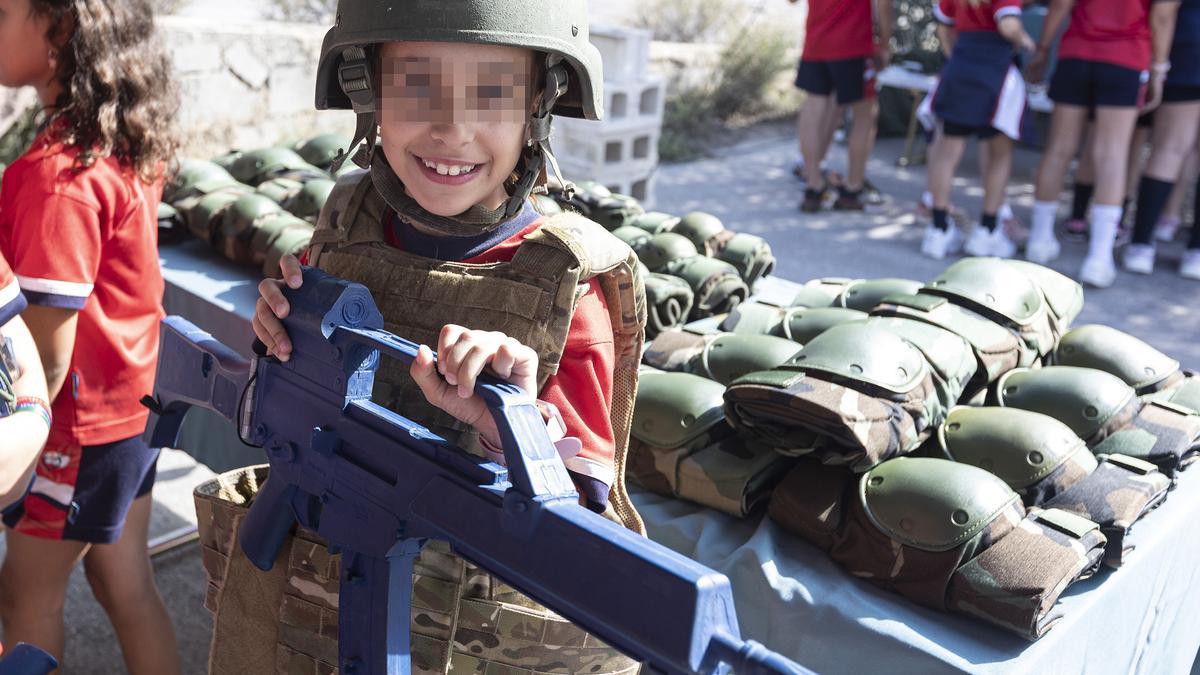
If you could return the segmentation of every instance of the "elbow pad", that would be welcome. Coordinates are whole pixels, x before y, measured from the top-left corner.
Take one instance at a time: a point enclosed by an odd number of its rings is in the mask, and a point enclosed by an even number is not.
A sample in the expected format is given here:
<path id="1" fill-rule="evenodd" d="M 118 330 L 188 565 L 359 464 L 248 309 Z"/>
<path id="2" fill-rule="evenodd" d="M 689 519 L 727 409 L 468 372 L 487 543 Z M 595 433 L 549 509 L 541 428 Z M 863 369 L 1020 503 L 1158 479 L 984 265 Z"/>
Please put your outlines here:
<path id="1" fill-rule="evenodd" d="M 1074 582 L 1091 576 L 1100 564 L 1106 540 L 1096 523 L 1057 509 L 1027 511 L 1017 494 L 997 477 L 978 468 L 940 458 L 894 458 L 859 476 L 838 468 L 803 461 L 791 470 L 775 490 L 770 503 L 770 515 L 782 528 L 815 544 L 855 576 L 897 592 L 926 607 L 974 616 L 1032 640 L 1042 636 L 1061 618 L 1053 610 L 1059 596 Z"/>

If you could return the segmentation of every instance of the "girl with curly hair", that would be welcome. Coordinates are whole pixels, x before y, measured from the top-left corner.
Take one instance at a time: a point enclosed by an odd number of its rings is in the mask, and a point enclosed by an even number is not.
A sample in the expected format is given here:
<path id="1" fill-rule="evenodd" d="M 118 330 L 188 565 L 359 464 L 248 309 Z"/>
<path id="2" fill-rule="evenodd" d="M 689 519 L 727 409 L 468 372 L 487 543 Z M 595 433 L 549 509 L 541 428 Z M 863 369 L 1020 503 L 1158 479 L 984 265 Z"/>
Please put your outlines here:
<path id="1" fill-rule="evenodd" d="M 0 571 L 0 613 L 7 645 L 29 641 L 62 658 L 64 637 L 63 610 L 68 578 L 81 560 L 93 593 L 111 619 L 130 673 L 178 674 L 180 665 L 174 632 L 154 582 L 146 547 L 157 451 L 141 441 L 148 413 L 138 402 L 153 387 L 163 282 L 158 264 L 156 212 L 166 171 L 177 145 L 171 125 L 177 106 L 168 57 L 157 39 L 151 8 L 146 0 L 0 0 L 0 86 L 36 88 L 45 121 L 29 150 L 6 170 L 0 194 L 0 252 L 11 264 L 29 305 L 22 316 L 39 348 L 53 413 L 49 439 L 37 464 L 35 481 L 21 504 L 3 517 L 9 528 L 7 556 Z"/>

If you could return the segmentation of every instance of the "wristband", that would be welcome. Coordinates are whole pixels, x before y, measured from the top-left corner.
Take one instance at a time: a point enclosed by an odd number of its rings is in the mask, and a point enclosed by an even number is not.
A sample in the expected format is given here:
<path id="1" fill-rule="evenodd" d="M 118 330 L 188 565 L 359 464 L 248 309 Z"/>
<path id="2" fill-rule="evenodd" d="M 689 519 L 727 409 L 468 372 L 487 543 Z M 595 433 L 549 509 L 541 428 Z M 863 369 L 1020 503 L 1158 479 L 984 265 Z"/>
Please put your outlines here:
<path id="1" fill-rule="evenodd" d="M 50 405 L 43 399 L 37 397 L 27 396 L 22 396 L 15 399 L 13 410 L 14 413 L 21 412 L 30 412 L 38 414 L 46 424 L 49 429 L 52 425 L 52 415 Z"/>

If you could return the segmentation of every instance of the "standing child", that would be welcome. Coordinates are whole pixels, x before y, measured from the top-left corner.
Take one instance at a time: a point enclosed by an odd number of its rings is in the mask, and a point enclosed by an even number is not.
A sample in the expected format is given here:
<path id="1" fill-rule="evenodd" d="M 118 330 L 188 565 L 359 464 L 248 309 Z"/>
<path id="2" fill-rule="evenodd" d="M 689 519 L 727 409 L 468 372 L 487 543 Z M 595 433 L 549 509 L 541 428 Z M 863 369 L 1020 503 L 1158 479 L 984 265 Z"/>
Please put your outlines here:
<path id="1" fill-rule="evenodd" d="M 30 484 L 36 459 L 46 440 L 51 420 L 43 369 L 31 336 L 19 314 L 27 305 L 17 281 L 4 257 L 0 254 L 0 439 L 4 439 L 0 457 L 0 515 L 5 514 L 24 495 Z"/>
<path id="2" fill-rule="evenodd" d="M 536 393 L 584 504 L 638 531 L 642 525 L 623 488 L 623 469 L 645 319 L 644 296 L 631 250 L 597 225 L 574 214 L 545 218 L 535 211 L 529 195 L 555 163 L 548 145 L 551 113 L 596 119 L 603 113 L 599 54 L 588 40 L 588 14 L 585 0 L 458 0 L 453 13 L 431 2 L 368 3 L 340 1 L 339 22 L 328 34 L 317 75 L 318 108 L 353 108 L 359 116 L 357 140 L 368 141 L 355 159 L 369 169 L 342 177 L 321 214 L 306 262 L 370 288 L 391 332 L 438 349 L 437 363 L 425 345 L 409 371 L 386 361 L 376 377 L 374 399 L 470 450 L 502 461 L 495 425 L 472 386 L 485 369 Z M 412 622 L 414 672 L 541 672 L 634 673 L 639 664 L 609 647 L 566 648 L 595 641 L 482 570 L 431 543 L 417 560 L 417 575 L 438 580 L 439 610 L 417 608 Z M 289 313 L 281 282 L 263 281 L 254 332 L 279 359 L 287 360 L 293 350 L 279 319 Z M 485 641 L 460 618 L 479 613 L 480 603 L 499 611 L 532 614 L 558 627 L 539 636 L 489 635 Z M 299 262 L 290 256 L 280 264 L 288 287 L 300 287 Z"/>
<path id="3" fill-rule="evenodd" d="M 875 73 L 888 65 L 892 23 L 891 0 L 809 0 L 804 46 L 795 85 L 808 93 L 799 114 L 798 129 L 806 176 L 805 197 L 800 207 L 803 212 L 819 211 L 828 187 L 822 168 L 832 137 L 836 116 L 841 107 L 850 108 L 852 123 L 848 144 L 848 170 L 844 185 L 839 186 L 834 208 L 842 210 L 862 210 L 866 165 L 874 145 L 877 111 Z"/>
<path id="4" fill-rule="evenodd" d="M 146 547 L 157 452 L 141 441 L 148 415 L 138 400 L 152 390 L 163 288 L 156 247 L 156 214 L 165 166 L 175 147 L 171 124 L 176 105 L 167 56 L 157 40 L 150 5 L 144 0 L 0 0 L 0 85 L 35 87 L 46 119 L 29 150 L 7 169 L 0 194 L 0 250 L 12 265 L 30 305 L 23 315 L 40 353 L 53 406 L 53 425 L 29 495 L 4 521 L 10 528 L 0 582 L 0 611 L 6 644 L 29 641 L 62 658 L 64 636 L 63 606 L 71 570 L 82 560 L 93 594 L 110 617 L 131 674 L 162 675 L 180 672 L 180 664 L 171 623 L 156 589 Z"/>
<path id="5" fill-rule="evenodd" d="M 1051 45 L 1068 14 L 1071 20 L 1059 47 L 1059 59 L 1048 94 L 1055 103 L 1047 144 L 1037 175 L 1031 232 L 1025 255 L 1029 260 L 1043 265 L 1058 257 L 1061 249 L 1053 230 L 1066 171 L 1077 150 L 1090 111 L 1094 111 L 1092 158 L 1095 175 L 1093 202 L 1089 212 L 1090 235 L 1088 252 L 1079 274 L 1080 281 L 1098 287 L 1109 287 L 1116 279 L 1114 251 L 1126 188 L 1128 154 L 1138 114 L 1158 105 L 1167 70 L 1178 0 L 1052 0 L 1036 52 L 1025 72 L 1030 82 L 1043 79 Z"/>
<path id="6" fill-rule="evenodd" d="M 989 144 L 983 177 L 985 192 L 980 226 L 974 229 L 965 247 L 969 255 L 1011 257 L 1017 249 L 1003 227 L 998 227 L 998 213 L 1004 203 L 1011 166 L 1013 141 L 1019 139 L 1026 95 L 1023 81 L 1013 62 L 1014 47 L 1032 51 L 1035 45 L 1021 24 L 1022 0 L 942 0 L 934 7 L 944 48 L 952 53 L 933 96 L 933 111 L 941 123 L 929 157 L 929 190 L 933 197 L 932 220 L 922 243 L 922 253 L 938 260 L 955 251 L 962 237 L 947 216 L 953 179 L 968 137 L 975 136 Z"/>

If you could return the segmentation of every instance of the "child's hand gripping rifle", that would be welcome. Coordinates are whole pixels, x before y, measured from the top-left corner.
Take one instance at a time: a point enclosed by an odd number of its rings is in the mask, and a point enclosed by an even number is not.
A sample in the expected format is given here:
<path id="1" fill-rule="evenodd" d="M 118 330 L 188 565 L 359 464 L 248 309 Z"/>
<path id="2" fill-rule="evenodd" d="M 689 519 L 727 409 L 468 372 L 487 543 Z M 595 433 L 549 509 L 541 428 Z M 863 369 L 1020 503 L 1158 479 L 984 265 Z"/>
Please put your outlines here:
<path id="1" fill-rule="evenodd" d="M 271 474 L 244 521 L 239 541 L 248 558 L 261 569 L 270 569 L 295 522 L 318 533 L 342 554 L 339 611 L 339 663 L 343 673 L 408 673 L 412 562 L 426 539 L 448 540 L 454 550 L 659 673 L 682 673 L 802 673 L 808 671 L 760 645 L 740 639 L 728 578 L 627 530 L 582 507 L 530 394 L 513 385 L 481 376 L 475 391 L 486 400 L 499 428 L 507 467 L 470 455 L 422 427 L 371 402 L 372 380 L 381 355 L 412 362 L 418 346 L 382 330 L 383 320 L 366 288 L 305 268 L 302 289 L 287 292 L 292 309 L 285 325 L 296 349 L 287 364 L 263 355 L 249 363 L 183 318 L 164 319 L 155 395 L 147 437 L 152 446 L 172 446 L 188 407 L 210 408 L 235 423 L 244 438 L 267 448 Z"/>

